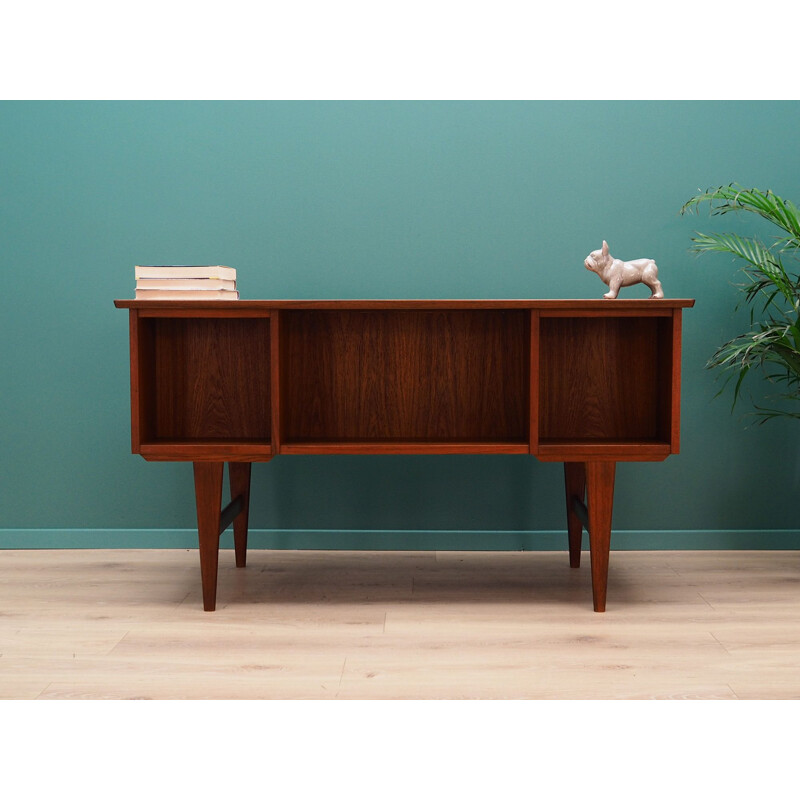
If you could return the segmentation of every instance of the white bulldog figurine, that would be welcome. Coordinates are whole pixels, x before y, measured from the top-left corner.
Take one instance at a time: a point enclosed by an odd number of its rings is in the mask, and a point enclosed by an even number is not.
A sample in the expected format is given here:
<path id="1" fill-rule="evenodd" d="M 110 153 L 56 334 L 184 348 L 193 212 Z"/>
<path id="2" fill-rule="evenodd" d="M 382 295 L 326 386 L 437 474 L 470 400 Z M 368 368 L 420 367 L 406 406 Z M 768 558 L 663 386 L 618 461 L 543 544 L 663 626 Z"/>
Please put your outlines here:
<path id="1" fill-rule="evenodd" d="M 651 289 L 651 299 L 659 299 L 664 297 L 662 286 L 658 278 L 658 269 L 654 260 L 644 258 L 626 262 L 612 257 L 609 253 L 608 243 L 604 240 L 601 249 L 593 251 L 588 255 L 584 262 L 585 267 L 589 270 L 597 273 L 601 280 L 609 286 L 610 291 L 603 296 L 607 299 L 617 299 L 619 289 L 639 283 L 643 283 Z"/>

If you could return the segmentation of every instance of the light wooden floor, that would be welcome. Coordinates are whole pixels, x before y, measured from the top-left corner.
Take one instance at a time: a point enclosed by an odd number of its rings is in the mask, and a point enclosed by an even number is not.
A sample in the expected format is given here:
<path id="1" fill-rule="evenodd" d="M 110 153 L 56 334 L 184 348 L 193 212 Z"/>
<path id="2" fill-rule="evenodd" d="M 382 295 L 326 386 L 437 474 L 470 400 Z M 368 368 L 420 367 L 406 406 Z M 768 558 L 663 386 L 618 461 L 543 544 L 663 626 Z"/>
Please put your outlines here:
<path id="1" fill-rule="evenodd" d="M 246 570 L 235 570 L 232 551 L 221 552 L 217 612 L 202 612 L 197 551 L 177 550 L 0 551 L 0 698 L 349 698 L 372 699 L 407 698 L 720 698 L 800 698 L 800 552 L 611 552 L 607 613 L 592 613 L 588 553 L 580 570 L 569 569 L 566 552 L 438 553 L 251 551 Z"/>

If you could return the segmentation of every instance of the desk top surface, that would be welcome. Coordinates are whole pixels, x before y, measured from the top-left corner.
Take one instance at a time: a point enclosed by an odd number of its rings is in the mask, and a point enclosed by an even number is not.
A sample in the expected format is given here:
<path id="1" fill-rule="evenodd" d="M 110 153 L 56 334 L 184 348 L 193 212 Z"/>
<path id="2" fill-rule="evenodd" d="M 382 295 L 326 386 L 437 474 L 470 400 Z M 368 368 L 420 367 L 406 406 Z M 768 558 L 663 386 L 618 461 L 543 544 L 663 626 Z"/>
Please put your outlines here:
<path id="1" fill-rule="evenodd" d="M 142 300 L 120 299 L 114 301 L 116 308 L 143 309 L 230 310 L 234 315 L 237 310 L 295 310 L 318 309 L 322 310 L 441 309 L 515 309 L 581 311 L 587 312 L 598 311 L 611 312 L 624 309 L 629 312 L 650 312 L 692 307 L 696 301 L 692 299 L 559 299 L 545 300 L 523 299 L 354 299 L 334 300 L 330 299 L 280 300 Z"/>

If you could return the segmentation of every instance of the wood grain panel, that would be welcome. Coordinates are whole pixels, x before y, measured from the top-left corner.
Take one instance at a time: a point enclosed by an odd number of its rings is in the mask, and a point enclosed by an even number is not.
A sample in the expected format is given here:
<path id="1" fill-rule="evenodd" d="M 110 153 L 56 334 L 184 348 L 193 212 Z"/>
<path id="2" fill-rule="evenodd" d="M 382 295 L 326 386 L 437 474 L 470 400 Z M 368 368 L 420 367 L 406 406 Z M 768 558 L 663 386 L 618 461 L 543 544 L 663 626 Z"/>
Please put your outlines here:
<path id="1" fill-rule="evenodd" d="M 528 441 L 528 315 L 522 310 L 476 310 L 382 311 L 281 311 L 281 380 L 285 391 L 281 422 L 283 442 L 372 440 L 485 441 Z"/>
<path id="2" fill-rule="evenodd" d="M 540 408 L 540 346 L 540 312 L 536 310 L 531 310 L 529 322 L 530 335 L 528 351 L 529 371 L 529 452 L 534 455 L 538 454 L 540 430 L 539 420 Z"/>
<path id="3" fill-rule="evenodd" d="M 601 299 L 574 300 L 570 299 L 536 300 L 526 299 L 390 299 L 308 300 L 239 300 L 234 302 L 214 300 L 130 300 L 120 299 L 113 301 L 117 308 L 136 309 L 145 314 L 152 312 L 154 316 L 177 315 L 198 316 L 202 314 L 218 316 L 239 316 L 252 313 L 260 315 L 277 309 L 286 310 L 311 309 L 348 310 L 449 309 L 529 309 L 548 310 L 548 313 L 572 315 L 576 313 L 587 316 L 600 315 L 670 316 L 673 309 L 693 307 L 695 301 L 691 299 L 636 299 L 623 298 L 612 301 Z"/>
<path id="4" fill-rule="evenodd" d="M 281 435 L 280 420 L 281 396 L 283 391 L 280 376 L 280 335 L 281 325 L 280 321 L 281 313 L 275 310 L 270 317 L 270 354 L 271 368 L 270 387 L 272 452 L 276 455 L 281 452 Z"/>
<path id="5" fill-rule="evenodd" d="M 376 439 L 349 439 L 345 441 L 324 441 L 285 443 L 281 446 L 281 454 L 329 454 L 385 455 L 480 454 L 529 454 L 529 444 L 523 440 L 503 441 L 499 440 L 485 441 L 464 441 L 453 439 L 435 441 L 423 439 L 378 438 Z"/>
<path id="6" fill-rule="evenodd" d="M 153 353 L 151 390 L 155 409 L 155 419 L 152 434 L 156 441 L 227 440 L 270 440 L 270 363 L 269 320 L 262 318 L 224 319 L 204 318 L 154 318 L 140 321 L 142 327 L 152 326 Z"/>
<path id="7" fill-rule="evenodd" d="M 665 361 L 663 368 L 665 373 L 669 371 L 669 381 L 671 397 L 671 407 L 669 416 L 671 448 L 671 452 L 675 454 L 680 453 L 681 379 L 682 327 L 682 312 L 679 308 L 674 310 L 671 330 L 666 330 L 664 335 L 670 337 L 671 343 L 669 350 L 671 358 L 671 364 Z"/>
<path id="8" fill-rule="evenodd" d="M 660 319 L 657 326 L 658 348 L 658 361 L 657 366 L 658 384 L 661 389 L 657 396 L 658 412 L 657 421 L 657 435 L 660 440 L 677 445 L 677 435 L 673 439 L 674 425 L 673 412 L 677 410 L 673 407 L 673 398 L 671 389 L 673 385 L 673 367 L 677 358 L 678 366 L 680 362 L 680 347 L 674 352 L 673 325 L 673 318 Z M 681 326 L 678 319 L 678 332 Z"/>
<path id="9" fill-rule="evenodd" d="M 544 445 L 547 440 L 603 442 L 619 440 L 658 441 L 670 427 L 660 419 L 669 407 L 669 386 L 664 383 L 664 355 L 661 351 L 665 329 L 661 318 L 600 317 L 592 318 L 551 318 L 542 316 L 540 324 L 540 444 Z"/>

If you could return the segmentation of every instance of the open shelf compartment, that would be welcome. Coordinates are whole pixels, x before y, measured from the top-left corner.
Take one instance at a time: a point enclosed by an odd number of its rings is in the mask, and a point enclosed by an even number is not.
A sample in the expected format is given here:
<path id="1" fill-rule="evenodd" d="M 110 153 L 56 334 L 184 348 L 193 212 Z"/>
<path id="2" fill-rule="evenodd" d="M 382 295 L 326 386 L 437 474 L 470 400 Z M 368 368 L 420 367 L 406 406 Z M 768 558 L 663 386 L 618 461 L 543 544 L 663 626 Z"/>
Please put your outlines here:
<path id="1" fill-rule="evenodd" d="M 543 317 L 539 321 L 538 439 L 537 452 L 543 456 L 560 453 L 565 456 L 591 453 L 611 456 L 636 451 L 666 457 L 677 444 L 675 420 L 673 358 L 673 316 L 643 316 Z"/>
<path id="2" fill-rule="evenodd" d="M 251 455 L 269 455 L 271 451 L 270 320 L 268 316 L 236 319 L 148 316 L 138 320 L 136 338 L 138 369 L 138 426 L 138 446 L 143 455 L 175 455 L 204 449 L 210 453 L 216 448 L 230 450 L 231 446 Z"/>
<path id="3" fill-rule="evenodd" d="M 282 310 L 280 326 L 281 452 L 463 452 L 529 452 L 529 357 L 530 322 L 527 310 L 476 310 L 438 309 L 429 311 L 381 310 Z"/>

